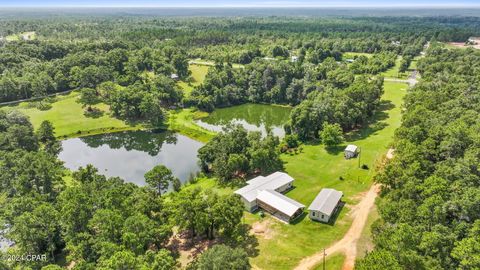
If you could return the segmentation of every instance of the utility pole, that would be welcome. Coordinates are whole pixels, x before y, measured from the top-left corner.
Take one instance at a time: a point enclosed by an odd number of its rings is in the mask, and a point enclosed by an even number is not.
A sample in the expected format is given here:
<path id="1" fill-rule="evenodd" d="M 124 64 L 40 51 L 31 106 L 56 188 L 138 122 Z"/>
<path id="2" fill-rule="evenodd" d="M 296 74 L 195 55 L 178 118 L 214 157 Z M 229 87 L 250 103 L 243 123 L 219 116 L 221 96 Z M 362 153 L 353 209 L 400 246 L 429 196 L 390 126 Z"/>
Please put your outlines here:
<path id="1" fill-rule="evenodd" d="M 324 247 L 323 252 L 323 270 L 326 270 L 326 252 Z"/>
<path id="2" fill-rule="evenodd" d="M 361 157 L 361 149 L 359 146 L 358 151 L 359 151 L 358 154 L 358 168 L 360 168 L 360 165 L 361 161 L 360 163 Z"/>

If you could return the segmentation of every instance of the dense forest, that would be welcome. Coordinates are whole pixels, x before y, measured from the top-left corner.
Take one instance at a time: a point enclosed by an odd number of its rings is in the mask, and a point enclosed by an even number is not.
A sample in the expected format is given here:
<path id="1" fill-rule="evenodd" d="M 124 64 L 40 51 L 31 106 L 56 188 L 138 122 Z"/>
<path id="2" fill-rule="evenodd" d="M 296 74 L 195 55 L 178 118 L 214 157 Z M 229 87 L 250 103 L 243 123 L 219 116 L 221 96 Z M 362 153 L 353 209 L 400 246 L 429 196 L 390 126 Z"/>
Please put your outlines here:
<path id="1" fill-rule="evenodd" d="M 381 199 L 378 204 L 381 218 L 373 227 L 376 249 L 359 262 L 357 269 L 479 269 L 480 235 L 480 174 L 478 166 L 480 162 L 479 142 L 480 126 L 480 52 L 472 50 L 448 50 L 439 46 L 432 46 L 425 58 L 421 60 L 418 67 L 422 75 L 422 82 L 412 89 L 406 99 L 406 112 L 403 116 L 402 126 L 396 131 L 394 147 L 396 156 L 375 179 L 382 184 Z"/>

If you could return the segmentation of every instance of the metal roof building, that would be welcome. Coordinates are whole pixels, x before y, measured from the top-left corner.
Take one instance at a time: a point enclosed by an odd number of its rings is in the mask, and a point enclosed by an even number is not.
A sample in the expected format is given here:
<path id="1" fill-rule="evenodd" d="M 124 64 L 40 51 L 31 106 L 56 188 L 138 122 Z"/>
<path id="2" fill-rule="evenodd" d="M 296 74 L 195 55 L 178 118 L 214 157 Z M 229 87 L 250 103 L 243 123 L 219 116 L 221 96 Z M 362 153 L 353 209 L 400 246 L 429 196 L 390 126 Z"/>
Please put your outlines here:
<path id="1" fill-rule="evenodd" d="M 281 172 L 276 172 L 265 177 L 263 176 L 258 176 L 246 182 L 248 185 L 239 189 L 234 192 L 239 195 L 248 202 L 252 202 L 256 200 L 259 191 L 264 190 L 274 190 L 279 191 L 283 186 L 287 188 L 279 192 L 282 192 L 291 187 L 294 180 L 292 177 L 285 173 Z"/>
<path id="2" fill-rule="evenodd" d="M 266 176 L 259 176 L 247 181 L 247 186 L 246 186 L 235 191 L 241 198 L 247 211 L 254 211 L 259 207 L 265 210 L 280 219 L 289 222 L 303 212 L 305 206 L 285 196 L 280 193 L 290 190 L 293 186 L 294 179 L 286 173 L 280 172 L 276 172 Z"/>
<path id="3" fill-rule="evenodd" d="M 334 213 L 340 201 L 343 196 L 343 192 L 334 189 L 326 188 L 321 190 L 309 207 L 310 215 L 309 213 L 310 218 L 321 221 L 328 222 L 330 218 Z"/>

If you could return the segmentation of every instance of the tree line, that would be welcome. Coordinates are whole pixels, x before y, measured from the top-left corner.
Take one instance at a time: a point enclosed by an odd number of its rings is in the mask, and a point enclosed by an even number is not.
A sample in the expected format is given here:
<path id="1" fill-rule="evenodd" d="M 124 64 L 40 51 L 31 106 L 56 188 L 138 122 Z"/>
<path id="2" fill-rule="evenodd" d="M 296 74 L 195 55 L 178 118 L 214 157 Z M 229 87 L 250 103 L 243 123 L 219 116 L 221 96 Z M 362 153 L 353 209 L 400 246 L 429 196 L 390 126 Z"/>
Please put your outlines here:
<path id="1" fill-rule="evenodd" d="M 396 131 L 393 145 L 395 157 L 382 168 L 374 180 L 382 185 L 378 206 L 381 217 L 372 227 L 375 249 L 358 262 L 356 268 L 361 269 L 480 269 L 478 257 L 480 244 L 480 175 L 478 169 L 480 162 L 479 148 L 480 114 L 480 52 L 472 49 L 464 50 L 449 50 L 434 42 L 428 51 L 427 56 L 419 61 L 418 69 L 423 79 L 407 95 L 405 101 L 406 111 L 403 116 L 401 127 Z"/>

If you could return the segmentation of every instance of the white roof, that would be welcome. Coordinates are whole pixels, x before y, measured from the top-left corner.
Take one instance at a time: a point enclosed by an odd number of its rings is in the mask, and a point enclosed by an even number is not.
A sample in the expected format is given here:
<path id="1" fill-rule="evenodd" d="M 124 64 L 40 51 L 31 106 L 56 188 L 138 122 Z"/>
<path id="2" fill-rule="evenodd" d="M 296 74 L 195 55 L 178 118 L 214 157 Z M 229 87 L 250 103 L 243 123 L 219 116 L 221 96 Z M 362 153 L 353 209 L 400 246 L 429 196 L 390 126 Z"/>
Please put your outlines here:
<path id="1" fill-rule="evenodd" d="M 305 206 L 299 203 L 294 200 L 289 198 L 282 194 L 273 190 L 263 190 L 258 193 L 257 199 L 273 207 L 279 211 L 289 216 L 293 216 L 298 210 L 305 207 Z"/>
<path id="2" fill-rule="evenodd" d="M 358 147 L 355 145 L 348 145 L 345 149 L 345 151 L 354 152 L 356 152 Z"/>
<path id="3" fill-rule="evenodd" d="M 332 214 L 335 208 L 342 197 L 344 193 L 333 189 L 326 188 L 321 190 L 321 191 L 316 197 L 307 210 L 311 210 L 318 211 L 329 216 Z"/>
<path id="4" fill-rule="evenodd" d="M 285 185 L 294 181 L 292 177 L 285 173 L 281 172 L 275 172 L 265 177 L 263 176 L 259 176 L 247 181 L 248 185 L 239 189 L 234 192 L 239 195 L 249 202 L 254 201 L 257 197 L 259 191 L 266 190 L 274 190 Z"/>

